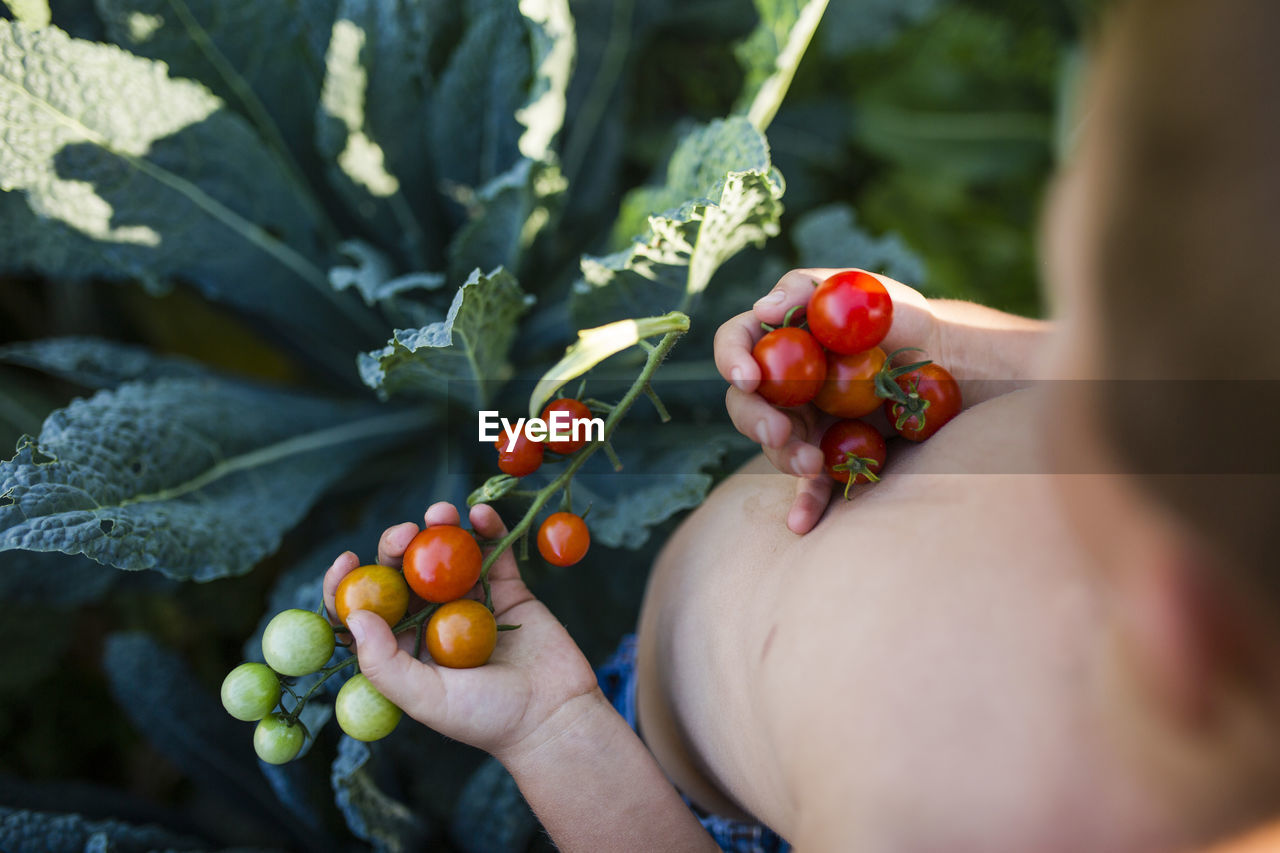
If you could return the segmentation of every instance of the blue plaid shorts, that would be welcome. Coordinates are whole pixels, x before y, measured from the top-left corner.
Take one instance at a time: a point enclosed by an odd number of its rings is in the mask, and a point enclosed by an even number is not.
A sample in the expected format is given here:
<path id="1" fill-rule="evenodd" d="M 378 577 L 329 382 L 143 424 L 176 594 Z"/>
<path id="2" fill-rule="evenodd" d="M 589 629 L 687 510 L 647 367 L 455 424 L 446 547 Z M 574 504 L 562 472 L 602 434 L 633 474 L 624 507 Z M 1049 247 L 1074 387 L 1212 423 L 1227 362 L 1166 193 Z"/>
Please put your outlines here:
<path id="1" fill-rule="evenodd" d="M 785 853 L 791 846 L 763 824 L 729 819 L 703 812 L 684 798 L 687 805 L 721 848 L 730 853 Z M 601 690 L 634 731 L 636 726 L 636 635 L 631 634 L 624 636 L 617 650 L 596 672 Z"/>

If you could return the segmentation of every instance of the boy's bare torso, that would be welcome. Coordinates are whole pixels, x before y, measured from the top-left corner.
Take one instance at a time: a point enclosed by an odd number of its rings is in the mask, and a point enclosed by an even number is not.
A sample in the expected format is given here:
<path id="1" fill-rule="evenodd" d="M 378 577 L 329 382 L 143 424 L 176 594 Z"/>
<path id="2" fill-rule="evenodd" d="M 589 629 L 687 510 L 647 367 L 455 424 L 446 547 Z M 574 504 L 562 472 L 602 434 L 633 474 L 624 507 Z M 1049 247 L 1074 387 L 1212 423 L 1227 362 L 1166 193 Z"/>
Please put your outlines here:
<path id="1" fill-rule="evenodd" d="M 1087 706 L 1098 677 L 1088 666 L 1097 605 L 1068 534 L 1046 504 L 1055 499 L 1039 453 L 1036 391 L 1023 391 L 973 407 L 923 446 L 894 446 L 884 481 L 830 507 L 815 531 L 798 538 L 783 525 L 795 483 L 758 458 L 720 486 L 674 535 L 655 564 L 640 624 L 638 702 L 641 734 L 675 785 L 705 809 L 730 816 L 750 812 L 795 842 L 837 815 L 847 820 L 850 840 L 871 849 L 930 848 L 932 827 L 948 824 L 949 850 L 965 850 L 965 822 L 972 819 L 975 843 L 984 830 L 977 821 L 1010 820 L 1009 835 L 1037 844 L 1044 824 L 1061 825 L 1084 807 L 1081 781 L 1108 769 Z M 926 792 L 946 791 L 947 816 L 916 812 Z M 918 837 L 887 839 L 885 826 Z"/>

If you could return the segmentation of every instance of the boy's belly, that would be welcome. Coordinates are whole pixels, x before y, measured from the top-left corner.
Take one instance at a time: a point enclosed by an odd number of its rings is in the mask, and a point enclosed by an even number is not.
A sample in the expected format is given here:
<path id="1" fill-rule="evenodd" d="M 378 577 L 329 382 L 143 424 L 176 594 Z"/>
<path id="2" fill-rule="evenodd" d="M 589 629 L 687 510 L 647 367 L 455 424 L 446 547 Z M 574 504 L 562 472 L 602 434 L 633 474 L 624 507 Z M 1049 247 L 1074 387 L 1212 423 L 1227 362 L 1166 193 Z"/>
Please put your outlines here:
<path id="1" fill-rule="evenodd" d="M 892 808 L 904 775 L 924 774 L 943 784 L 947 773 L 973 772 L 973 758 L 988 762 L 991 774 L 1042 774 L 1073 758 L 1040 747 L 1055 740 L 1079 743 L 1080 716 L 1070 711 L 1086 676 L 1082 650 L 1094 610 L 1082 578 L 1038 459 L 1036 400 L 1024 391 L 972 408 L 925 445 L 893 445 L 885 480 L 847 502 L 835 501 L 814 531 L 800 538 L 784 527 L 795 484 L 759 457 L 720 486 L 674 535 L 654 565 L 639 626 L 638 708 L 641 734 L 674 783 L 704 809 L 732 817 L 750 813 L 788 837 L 795 832 L 811 782 L 850 797 L 850 821 L 865 809 Z M 1039 754 L 1033 769 L 1016 765 L 1023 754 Z"/>

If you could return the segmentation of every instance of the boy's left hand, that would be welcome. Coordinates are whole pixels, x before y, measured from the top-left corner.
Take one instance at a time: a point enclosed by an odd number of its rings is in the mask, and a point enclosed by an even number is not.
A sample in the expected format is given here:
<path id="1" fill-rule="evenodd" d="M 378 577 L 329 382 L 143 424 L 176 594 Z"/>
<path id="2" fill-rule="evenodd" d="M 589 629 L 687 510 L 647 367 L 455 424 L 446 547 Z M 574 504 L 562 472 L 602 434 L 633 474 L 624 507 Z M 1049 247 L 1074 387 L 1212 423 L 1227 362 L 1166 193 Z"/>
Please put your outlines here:
<path id="1" fill-rule="evenodd" d="M 418 721 L 447 736 L 501 756 L 556 736 L 549 730 L 570 721 L 575 700 L 594 697 L 599 688 L 590 665 L 559 621 L 529 590 L 521 578 L 513 555 L 509 550 L 495 562 L 489 575 L 497 622 L 522 626 L 517 630 L 500 633 L 497 647 L 487 665 L 471 669 L 451 669 L 412 657 L 416 630 L 396 636 L 380 617 L 362 610 L 348 616 L 361 670 L 381 693 Z M 416 524 L 406 523 L 386 529 L 379 542 L 378 563 L 398 568 L 409 542 L 419 530 Z M 343 577 L 361 564 L 355 554 L 346 552 L 339 556 L 324 577 L 324 601 L 333 620 L 335 590 Z M 475 533 L 490 540 L 502 538 L 508 531 L 495 510 L 486 504 L 471 508 L 469 518 Z M 452 504 L 442 502 L 432 505 L 425 514 L 426 525 L 459 524 L 459 514 Z"/>

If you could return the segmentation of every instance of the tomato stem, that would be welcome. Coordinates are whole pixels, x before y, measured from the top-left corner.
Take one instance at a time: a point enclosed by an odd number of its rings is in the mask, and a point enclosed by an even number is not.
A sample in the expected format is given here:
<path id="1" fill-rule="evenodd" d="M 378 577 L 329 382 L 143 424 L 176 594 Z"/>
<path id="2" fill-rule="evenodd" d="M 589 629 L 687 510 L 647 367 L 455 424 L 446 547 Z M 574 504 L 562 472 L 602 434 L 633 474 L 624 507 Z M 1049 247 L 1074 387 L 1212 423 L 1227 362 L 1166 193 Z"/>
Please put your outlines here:
<path id="1" fill-rule="evenodd" d="M 296 700 L 293 708 L 285 715 L 287 723 L 291 726 L 298 721 L 298 717 L 308 701 L 330 677 L 353 664 L 358 663 L 358 659 L 354 654 L 337 663 L 319 671 L 320 678 L 303 694 L 299 697 L 291 688 L 289 692 Z"/>
<path id="2" fill-rule="evenodd" d="M 594 453 L 602 448 L 618 468 L 620 464 L 609 442 L 615 429 L 649 384 L 654 374 L 686 329 L 677 329 L 664 334 L 656 345 L 640 342 L 647 353 L 647 359 L 638 376 L 620 400 L 613 405 L 606 418 L 603 437 L 588 444 L 570 458 L 568 466 L 549 483 L 537 492 L 523 516 L 484 558 L 480 575 L 482 583 L 486 583 L 491 567 L 503 553 L 528 532 L 538 514 L 555 493 L 567 487 L 572 478 Z"/>
<path id="3" fill-rule="evenodd" d="M 651 384 L 647 383 L 644 387 L 644 392 L 648 397 L 654 406 L 659 416 L 661 422 L 666 423 L 671 420 L 671 415 L 654 389 Z"/>

